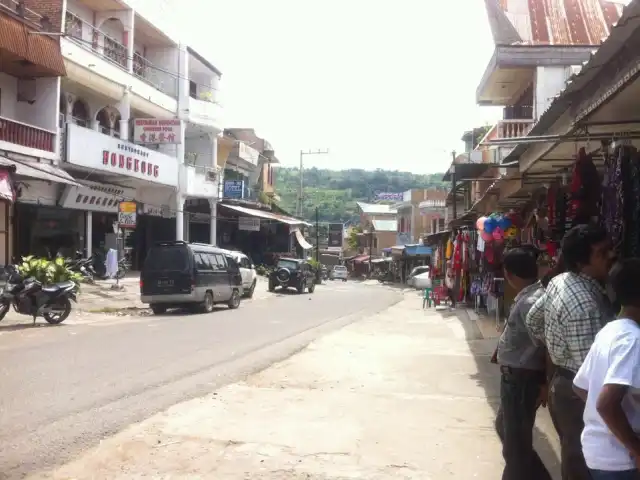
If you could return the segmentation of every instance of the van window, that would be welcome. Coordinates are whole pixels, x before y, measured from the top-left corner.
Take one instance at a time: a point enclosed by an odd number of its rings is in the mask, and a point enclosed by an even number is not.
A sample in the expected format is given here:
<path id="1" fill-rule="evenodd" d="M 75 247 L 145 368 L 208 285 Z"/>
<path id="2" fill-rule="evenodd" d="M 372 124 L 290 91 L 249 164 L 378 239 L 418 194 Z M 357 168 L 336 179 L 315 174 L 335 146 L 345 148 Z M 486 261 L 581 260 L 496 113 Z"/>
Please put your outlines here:
<path id="1" fill-rule="evenodd" d="M 196 267 L 196 270 L 201 271 L 209 271 L 214 269 L 210 261 L 208 253 L 198 252 L 194 252 L 194 259 Z"/>
<path id="2" fill-rule="evenodd" d="M 212 254 L 212 263 L 213 265 L 215 270 L 222 271 L 226 271 L 227 269 L 227 264 L 223 255 L 221 254 Z"/>
<path id="3" fill-rule="evenodd" d="M 145 260 L 143 269 L 147 271 L 176 271 L 183 272 L 189 270 L 189 252 L 186 246 L 180 245 L 173 246 L 157 246 L 150 249 Z"/>

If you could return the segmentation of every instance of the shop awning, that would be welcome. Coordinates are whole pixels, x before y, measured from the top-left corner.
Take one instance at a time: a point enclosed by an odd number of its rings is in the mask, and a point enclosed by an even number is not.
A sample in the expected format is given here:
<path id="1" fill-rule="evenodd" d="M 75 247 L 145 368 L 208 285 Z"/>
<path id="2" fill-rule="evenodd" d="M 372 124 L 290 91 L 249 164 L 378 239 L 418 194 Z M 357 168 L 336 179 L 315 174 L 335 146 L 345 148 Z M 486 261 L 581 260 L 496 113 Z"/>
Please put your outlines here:
<path id="1" fill-rule="evenodd" d="M 298 243 L 303 249 L 304 250 L 309 250 L 313 248 L 313 247 L 304 237 L 303 233 L 298 229 L 296 229 L 295 232 L 295 236 Z"/>
<path id="2" fill-rule="evenodd" d="M 389 257 L 383 257 L 385 258 L 380 258 L 372 259 L 371 263 L 374 264 L 378 264 L 383 263 L 392 262 L 392 259 Z"/>
<path id="3" fill-rule="evenodd" d="M 246 215 L 276 221 L 293 226 L 301 226 L 299 225 L 312 226 L 309 223 L 295 218 L 262 210 L 222 203 L 221 205 L 225 207 L 243 214 Z"/>
<path id="4" fill-rule="evenodd" d="M 15 176 L 20 177 L 29 178 L 38 180 L 65 184 L 78 187 L 82 187 L 70 174 L 58 167 L 49 164 L 32 162 L 19 162 L 0 155 L 0 166 L 11 167 L 16 167 Z"/>
<path id="5" fill-rule="evenodd" d="M 491 165 L 483 163 L 456 163 L 451 166 L 455 168 L 456 180 L 459 182 L 474 180 L 481 176 Z M 448 182 L 452 180 L 452 175 L 451 171 L 447 171 L 441 181 Z"/>
<path id="6" fill-rule="evenodd" d="M 348 259 L 346 260 L 352 262 L 356 263 L 360 263 L 364 261 L 366 258 L 368 261 L 369 255 L 358 255 Z"/>

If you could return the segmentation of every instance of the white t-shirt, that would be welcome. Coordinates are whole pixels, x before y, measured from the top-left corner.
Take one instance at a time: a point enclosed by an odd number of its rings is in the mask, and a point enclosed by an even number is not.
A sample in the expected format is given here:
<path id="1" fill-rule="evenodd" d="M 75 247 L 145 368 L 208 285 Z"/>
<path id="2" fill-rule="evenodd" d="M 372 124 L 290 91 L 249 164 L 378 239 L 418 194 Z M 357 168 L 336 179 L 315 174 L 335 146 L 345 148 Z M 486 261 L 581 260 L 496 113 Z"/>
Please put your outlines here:
<path id="1" fill-rule="evenodd" d="M 581 438 L 584 455 L 588 468 L 609 471 L 618 471 L 635 469 L 635 464 L 630 454 L 611 432 L 602 419 L 596 408 L 597 399 L 604 385 L 609 384 L 625 385 L 631 387 L 623 400 L 623 408 L 634 431 L 640 432 L 640 325 L 629 319 L 618 319 L 607 324 L 596 336 L 593 344 L 584 362 L 573 381 L 576 386 L 588 392 L 584 415 L 585 426 Z"/>

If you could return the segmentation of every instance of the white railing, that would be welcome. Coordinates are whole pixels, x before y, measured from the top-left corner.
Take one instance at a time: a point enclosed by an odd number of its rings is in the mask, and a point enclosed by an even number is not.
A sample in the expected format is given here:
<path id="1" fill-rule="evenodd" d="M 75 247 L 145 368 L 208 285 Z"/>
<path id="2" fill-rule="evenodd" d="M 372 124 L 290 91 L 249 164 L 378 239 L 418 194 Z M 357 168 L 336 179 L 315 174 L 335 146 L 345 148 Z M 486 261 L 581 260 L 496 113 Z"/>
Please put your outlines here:
<path id="1" fill-rule="evenodd" d="M 55 152 L 55 143 L 56 132 L 49 131 L 36 126 L 24 123 L 4 117 L 0 117 L 0 141 L 4 141 L 25 147 L 43 150 L 49 152 Z"/>
<path id="2" fill-rule="evenodd" d="M 497 138 L 500 139 L 517 138 L 526 136 L 535 124 L 534 119 L 513 119 L 511 120 L 499 120 L 497 126 Z"/>
<path id="3" fill-rule="evenodd" d="M 136 53 L 134 55 L 133 66 L 133 72 L 135 76 L 148 83 L 164 93 L 174 98 L 177 98 L 178 88 L 178 79 L 176 75 L 154 65 L 148 60 L 142 56 Z"/>

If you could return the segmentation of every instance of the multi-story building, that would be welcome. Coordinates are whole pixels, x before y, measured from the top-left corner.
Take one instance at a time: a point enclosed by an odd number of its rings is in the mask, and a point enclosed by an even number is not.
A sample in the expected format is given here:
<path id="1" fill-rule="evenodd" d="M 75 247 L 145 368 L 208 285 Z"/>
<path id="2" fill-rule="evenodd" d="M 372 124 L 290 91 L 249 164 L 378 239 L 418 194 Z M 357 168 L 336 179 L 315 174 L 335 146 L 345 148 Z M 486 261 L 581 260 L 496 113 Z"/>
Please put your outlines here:
<path id="1" fill-rule="evenodd" d="M 230 154 L 223 173 L 224 180 L 221 194 L 222 198 L 243 199 L 266 202 L 270 202 L 276 195 L 274 187 L 274 178 L 273 167 L 279 162 L 270 143 L 266 140 L 257 136 L 253 128 L 229 128 L 224 130 L 224 135 L 234 141 L 234 146 Z"/>
<path id="2" fill-rule="evenodd" d="M 221 73 L 198 52 L 165 33 L 122 0 L 50 0 L 46 2 L 7 0 L 1 5 L 14 5 L 13 17 L 26 7 L 30 16 L 45 22 L 52 35 L 43 34 L 43 26 L 31 26 L 41 34 L 27 36 L 30 42 L 50 42 L 52 53 L 41 59 L 19 59 L 24 68 L 17 72 L 4 71 L 0 80 L 3 97 L 0 115 L 6 117 L 15 133 L 5 138 L 17 145 L 14 149 L 27 162 L 37 163 L 40 168 L 56 169 L 58 180 L 25 183 L 15 208 L 17 254 L 34 252 L 45 243 L 54 248 L 86 248 L 89 254 L 98 246 L 113 246 L 115 239 L 113 225 L 116 220 L 119 200 L 135 200 L 138 205 L 136 228 L 127 245 L 133 249 L 134 259 L 141 258 L 151 240 L 184 239 L 189 227 L 189 218 L 183 214 L 186 199 L 200 199 L 209 205 L 209 218 L 215 217 L 219 185 L 218 139 L 221 132 L 218 87 Z M 36 60 L 49 65 L 40 75 L 28 70 L 27 64 Z M 210 221 L 210 238 L 215 240 L 216 221 Z M 51 65 L 57 57 L 56 70 Z M 69 173 L 61 174 L 60 166 Z"/>
<path id="3" fill-rule="evenodd" d="M 403 193 L 403 201 L 395 205 L 397 212 L 397 234 L 396 245 L 406 245 L 418 243 L 420 239 L 426 235 L 434 233 L 439 226 L 444 225 L 445 219 L 445 201 L 447 194 L 446 189 L 431 188 L 426 189 L 412 189 Z"/>
<path id="4" fill-rule="evenodd" d="M 547 2 L 543 0 L 531 0 L 527 2 L 502 2 L 498 0 L 484 0 L 495 45 L 495 50 L 476 91 L 476 98 L 479 105 L 503 106 L 503 118 L 497 123 L 495 139 L 505 139 L 525 136 L 548 107 L 558 93 L 564 89 L 567 79 L 589 59 L 594 50 L 609 34 L 612 25 L 619 20 L 623 7 L 619 2 L 605 1 L 577 0 L 573 2 Z M 504 157 L 504 150 L 498 149 L 494 152 Z"/>

